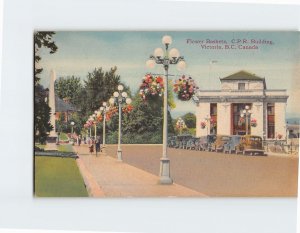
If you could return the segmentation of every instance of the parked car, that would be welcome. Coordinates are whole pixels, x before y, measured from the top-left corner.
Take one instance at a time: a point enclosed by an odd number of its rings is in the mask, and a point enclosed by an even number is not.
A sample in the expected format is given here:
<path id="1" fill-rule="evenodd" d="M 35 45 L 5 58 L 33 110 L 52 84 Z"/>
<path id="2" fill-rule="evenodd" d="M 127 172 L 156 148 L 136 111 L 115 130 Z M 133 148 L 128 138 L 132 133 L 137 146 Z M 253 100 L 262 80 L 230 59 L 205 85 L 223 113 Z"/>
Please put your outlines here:
<path id="1" fill-rule="evenodd" d="M 199 137 L 194 137 L 190 138 L 187 142 L 186 147 L 186 149 L 190 149 L 190 150 L 194 149 L 194 150 L 196 149 L 196 145 L 199 140 Z"/>
<path id="2" fill-rule="evenodd" d="M 184 149 L 186 149 L 187 141 L 193 137 L 192 135 L 181 135 L 177 136 L 176 140 L 176 144 L 175 148 Z"/>
<path id="3" fill-rule="evenodd" d="M 209 137 L 205 136 L 201 136 L 197 142 L 196 140 L 196 150 L 202 151 L 206 150 L 207 146 L 207 138 Z"/>
<path id="4" fill-rule="evenodd" d="M 178 137 L 174 136 L 172 136 L 168 138 L 168 147 L 174 148 L 176 145 L 176 138 Z"/>
<path id="5" fill-rule="evenodd" d="M 237 145 L 239 145 L 241 139 L 241 135 L 231 135 L 230 137 L 229 135 L 229 139 L 225 144 L 224 142 L 223 151 L 224 153 L 228 153 L 230 154 L 234 152 L 235 152 Z"/>
<path id="6" fill-rule="evenodd" d="M 240 142 L 237 146 L 236 149 L 236 153 L 243 153 L 245 156 L 246 154 L 253 155 L 257 154 L 261 155 L 264 155 L 263 145 L 262 143 L 262 139 L 260 136 L 248 135 L 244 135 L 246 136 L 242 136 Z"/>
<path id="7" fill-rule="evenodd" d="M 209 135 L 200 137 L 198 146 L 197 147 L 198 150 L 209 151 L 211 151 L 211 147 L 212 143 L 214 143 L 216 139 L 216 135 L 212 134 Z"/>
<path id="8" fill-rule="evenodd" d="M 220 152 L 218 151 L 223 151 L 224 147 L 224 144 L 228 142 L 230 138 L 230 136 L 222 135 L 217 135 L 215 141 L 211 143 L 210 150 L 213 151 Z"/>

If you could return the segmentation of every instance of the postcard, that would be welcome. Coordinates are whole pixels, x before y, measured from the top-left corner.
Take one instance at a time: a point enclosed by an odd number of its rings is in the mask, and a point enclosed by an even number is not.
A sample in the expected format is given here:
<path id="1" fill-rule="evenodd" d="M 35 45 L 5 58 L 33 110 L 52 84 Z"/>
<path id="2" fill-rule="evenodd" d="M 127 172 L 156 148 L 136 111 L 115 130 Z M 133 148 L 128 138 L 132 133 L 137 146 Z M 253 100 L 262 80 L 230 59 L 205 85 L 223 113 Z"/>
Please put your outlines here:
<path id="1" fill-rule="evenodd" d="M 299 65 L 300 43 L 299 32 L 287 31 L 270 32 L 258 31 L 34 31 L 34 42 L 34 193 L 35 197 L 236 197 L 297 197 L 300 110 L 298 102 L 300 96 Z"/>

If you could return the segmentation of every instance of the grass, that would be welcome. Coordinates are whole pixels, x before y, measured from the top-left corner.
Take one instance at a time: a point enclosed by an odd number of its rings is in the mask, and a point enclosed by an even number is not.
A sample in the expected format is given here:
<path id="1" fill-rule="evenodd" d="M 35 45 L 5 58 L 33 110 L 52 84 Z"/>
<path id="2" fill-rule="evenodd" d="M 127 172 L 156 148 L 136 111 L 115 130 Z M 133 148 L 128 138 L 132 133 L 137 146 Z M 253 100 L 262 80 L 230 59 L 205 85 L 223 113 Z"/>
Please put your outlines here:
<path id="1" fill-rule="evenodd" d="M 75 159 L 71 158 L 50 157 L 42 156 L 35 156 L 35 195 L 38 197 L 87 197 L 88 195 L 82 178 L 76 163 Z M 68 151 L 72 151 L 71 145 L 62 145 L 58 150 Z"/>
<path id="2" fill-rule="evenodd" d="M 35 146 L 41 148 L 41 149 L 45 149 L 45 146 L 47 145 L 37 144 L 36 142 Z"/>
<path id="3" fill-rule="evenodd" d="M 62 145 L 58 145 L 58 151 L 65 152 L 72 152 L 72 145 L 70 144 L 64 144 Z"/>
<path id="4" fill-rule="evenodd" d="M 60 133 L 59 139 L 63 141 L 65 141 L 69 139 L 66 133 Z"/>

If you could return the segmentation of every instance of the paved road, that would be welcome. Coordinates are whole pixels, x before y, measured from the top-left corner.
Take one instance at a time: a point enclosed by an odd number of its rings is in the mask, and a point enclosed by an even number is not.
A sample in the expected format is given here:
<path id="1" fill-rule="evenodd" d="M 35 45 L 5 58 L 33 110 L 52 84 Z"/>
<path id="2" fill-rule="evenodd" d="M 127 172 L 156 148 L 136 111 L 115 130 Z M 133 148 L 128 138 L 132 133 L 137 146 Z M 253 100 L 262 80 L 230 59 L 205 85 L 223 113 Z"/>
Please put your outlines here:
<path id="1" fill-rule="evenodd" d="M 297 196 L 298 156 L 285 155 L 283 156 L 254 156 L 232 155 L 210 152 L 204 152 L 176 149 L 168 149 L 168 155 L 171 161 L 171 176 L 176 183 L 190 188 L 209 196 Z M 159 175 L 159 162 L 162 152 L 162 145 L 123 145 L 123 160 L 127 163 L 156 175 Z M 115 145 L 107 145 L 107 153 L 115 157 L 117 148 Z"/>

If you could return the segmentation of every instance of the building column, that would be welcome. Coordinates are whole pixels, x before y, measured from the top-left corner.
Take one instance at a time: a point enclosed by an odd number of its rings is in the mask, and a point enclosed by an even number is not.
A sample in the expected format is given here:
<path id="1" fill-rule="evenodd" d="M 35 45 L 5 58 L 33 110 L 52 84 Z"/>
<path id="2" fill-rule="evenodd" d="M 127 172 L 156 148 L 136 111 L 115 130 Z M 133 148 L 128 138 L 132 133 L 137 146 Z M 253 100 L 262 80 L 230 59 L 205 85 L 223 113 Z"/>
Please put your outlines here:
<path id="1" fill-rule="evenodd" d="M 257 123 L 257 126 L 255 127 L 251 127 L 251 135 L 253 135 L 263 137 L 264 127 L 264 107 L 262 102 L 255 102 L 252 104 L 252 108 L 251 110 L 252 112 L 251 119 L 256 119 Z"/>
<path id="2" fill-rule="evenodd" d="M 280 139 L 284 140 L 286 137 L 286 121 L 285 117 L 286 109 L 286 103 L 275 103 L 275 136 L 276 138 L 279 134 L 282 135 L 282 138 Z"/>
<path id="3" fill-rule="evenodd" d="M 217 106 L 217 133 L 221 135 L 230 135 L 231 133 L 231 124 L 232 120 L 231 111 L 231 104 L 229 103 L 218 103 Z"/>
<path id="4" fill-rule="evenodd" d="M 205 119 L 210 117 L 210 103 L 198 103 L 196 109 L 196 136 L 198 137 L 202 136 L 206 136 L 208 131 L 208 135 L 210 132 L 210 123 L 205 121 Z M 206 122 L 206 126 L 203 130 L 201 127 L 201 122 Z"/>

